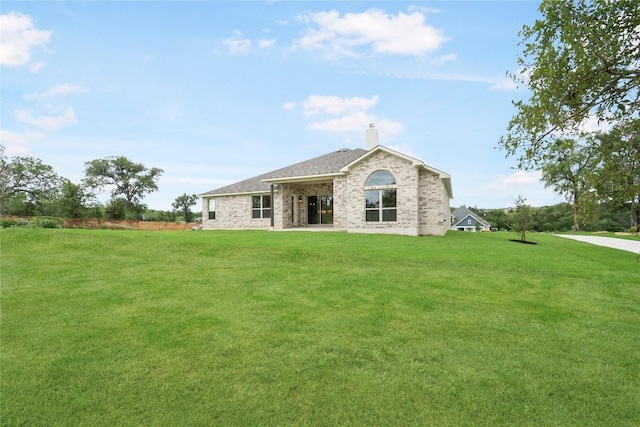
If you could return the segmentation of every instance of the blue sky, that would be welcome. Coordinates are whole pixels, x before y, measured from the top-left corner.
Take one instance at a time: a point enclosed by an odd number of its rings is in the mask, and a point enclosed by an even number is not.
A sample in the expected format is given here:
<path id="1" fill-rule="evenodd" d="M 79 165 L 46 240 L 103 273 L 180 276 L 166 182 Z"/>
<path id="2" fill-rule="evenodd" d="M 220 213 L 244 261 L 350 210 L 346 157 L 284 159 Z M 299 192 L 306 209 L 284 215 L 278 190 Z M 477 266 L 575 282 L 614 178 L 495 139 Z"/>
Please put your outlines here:
<path id="1" fill-rule="evenodd" d="M 519 29 L 538 18 L 538 2 L 521 1 L 377 2 L 212 1 L 48 2 L 1 2 L 1 142 L 9 156 L 35 156 L 77 184 L 84 176 L 84 162 L 108 156 L 125 156 L 138 163 L 164 169 L 158 191 L 144 197 L 150 209 L 171 210 L 171 202 L 184 193 L 197 194 L 342 148 L 364 148 L 364 133 L 370 122 L 379 129 L 381 144 L 416 157 L 452 176 L 454 197 L 450 204 L 496 208 L 510 206 L 519 194 L 532 206 L 552 205 L 563 200 L 539 182 L 540 172 L 514 170 L 516 161 L 495 148 L 515 110 L 510 101 L 528 97 L 527 92 L 516 89 L 505 73 L 517 71 Z"/>

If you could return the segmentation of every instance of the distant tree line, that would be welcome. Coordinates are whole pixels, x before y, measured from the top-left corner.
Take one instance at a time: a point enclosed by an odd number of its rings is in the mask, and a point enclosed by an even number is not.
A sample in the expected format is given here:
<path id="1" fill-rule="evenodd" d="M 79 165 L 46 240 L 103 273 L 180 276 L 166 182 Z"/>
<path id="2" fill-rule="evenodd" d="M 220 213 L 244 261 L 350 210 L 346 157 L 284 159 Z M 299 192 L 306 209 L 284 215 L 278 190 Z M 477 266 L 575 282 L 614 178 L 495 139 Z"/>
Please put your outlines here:
<path id="1" fill-rule="evenodd" d="M 51 166 L 45 164 L 38 158 L 26 156 L 9 157 L 5 155 L 5 148 L 0 144 L 0 215 L 25 216 L 43 216 L 73 218 L 96 218 L 162 221 L 172 222 L 177 220 L 192 221 L 196 215 L 190 209 L 197 201 L 197 195 L 182 194 L 172 203 L 173 211 L 151 210 L 143 202 L 144 196 L 158 190 L 158 181 L 163 172 L 160 168 L 148 168 L 125 157 L 109 157 L 85 162 L 85 176 L 80 183 L 75 183 L 57 174 Z M 111 198 L 104 204 L 99 202 L 95 192 L 110 191 Z"/>
<path id="2" fill-rule="evenodd" d="M 558 232 L 574 230 L 574 209 L 570 203 L 560 203 L 552 206 L 534 207 L 529 207 L 530 210 L 526 230 L 536 232 Z M 594 219 L 582 230 L 587 231 L 609 231 L 613 232 L 626 231 L 637 231 L 628 208 L 601 203 L 594 206 Z M 490 223 L 493 229 L 503 231 L 516 231 L 517 227 L 516 207 L 500 209 L 487 209 L 479 207 L 470 207 L 471 210 Z"/>

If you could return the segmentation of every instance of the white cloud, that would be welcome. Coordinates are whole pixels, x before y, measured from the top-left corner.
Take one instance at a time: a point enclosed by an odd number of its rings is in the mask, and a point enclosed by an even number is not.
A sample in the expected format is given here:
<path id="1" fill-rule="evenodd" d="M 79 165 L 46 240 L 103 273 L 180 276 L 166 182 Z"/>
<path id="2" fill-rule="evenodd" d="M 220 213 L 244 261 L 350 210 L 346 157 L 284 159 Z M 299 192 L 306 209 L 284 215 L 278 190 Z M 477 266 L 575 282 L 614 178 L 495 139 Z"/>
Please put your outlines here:
<path id="1" fill-rule="evenodd" d="M 489 85 L 491 90 L 517 90 L 519 86 L 507 77 L 500 78 L 483 76 L 481 75 L 453 73 L 435 73 L 427 71 L 426 72 L 418 70 L 408 69 L 384 75 L 399 79 L 437 81 L 454 81 L 474 83 Z"/>
<path id="2" fill-rule="evenodd" d="M 528 86 L 530 78 L 530 71 L 525 71 L 524 69 L 520 69 L 513 73 L 508 73 L 508 75 L 504 77 L 500 80 L 494 83 L 491 88 L 493 90 L 498 90 L 515 91 Z"/>
<path id="3" fill-rule="evenodd" d="M 431 64 L 438 66 L 440 66 L 446 63 L 451 61 L 455 61 L 457 59 L 457 55 L 454 53 L 449 53 L 451 54 L 446 54 L 439 57 L 431 61 Z"/>
<path id="4" fill-rule="evenodd" d="M 27 156 L 31 154 L 31 150 L 28 146 L 20 145 L 12 145 L 14 146 L 10 146 L 6 147 L 5 155 L 8 157 L 23 156 Z"/>
<path id="5" fill-rule="evenodd" d="M 320 116 L 316 120 L 307 124 L 307 129 L 315 131 L 336 132 L 363 132 L 371 123 L 375 123 L 381 138 L 391 138 L 405 130 L 402 123 L 380 117 L 371 114 L 367 111 L 378 104 L 379 98 L 375 95 L 369 98 L 361 97 L 344 97 L 320 95 L 311 95 L 301 103 L 302 111 L 305 116 Z M 285 103 L 282 107 L 293 110 L 296 106 L 295 102 Z"/>
<path id="6" fill-rule="evenodd" d="M 614 124 L 612 120 L 606 120 L 600 121 L 597 116 L 591 115 L 584 120 L 578 127 L 579 131 L 582 132 L 592 133 L 593 132 L 607 132 L 611 130 Z"/>
<path id="7" fill-rule="evenodd" d="M 276 40 L 274 39 L 261 39 L 263 40 L 259 40 L 258 44 L 260 48 L 268 48 L 275 44 Z"/>
<path id="8" fill-rule="evenodd" d="M 492 90 L 496 90 L 513 91 L 518 90 L 518 84 L 511 79 L 511 78 L 506 77 L 496 82 L 489 88 Z"/>
<path id="9" fill-rule="evenodd" d="M 35 29 L 33 22 L 30 16 L 14 12 L 4 15 L 0 15 L 0 65 L 15 67 L 27 65 L 31 62 L 31 49 L 36 46 L 41 46 L 46 45 L 49 41 L 52 31 Z M 31 70 L 37 72 L 42 65 L 38 64 L 33 64 Z"/>
<path id="10" fill-rule="evenodd" d="M 502 176 L 488 186 L 490 190 L 501 191 L 522 189 L 533 184 L 539 184 L 543 173 L 539 170 L 528 172 L 519 170 L 510 175 Z"/>
<path id="11" fill-rule="evenodd" d="M 35 99 L 40 100 L 53 97 L 66 95 L 68 94 L 82 92 L 82 88 L 80 86 L 67 83 L 57 85 L 46 91 L 41 93 L 36 93 L 23 95 L 23 98 L 29 100 Z"/>
<path id="12" fill-rule="evenodd" d="M 390 145 L 386 147 L 389 148 L 393 150 L 407 155 L 415 158 L 419 157 L 415 154 L 414 154 L 410 147 L 406 145 Z"/>
<path id="13" fill-rule="evenodd" d="M 56 131 L 66 126 L 76 122 L 74 112 L 72 107 L 67 107 L 61 115 L 57 116 L 34 116 L 32 110 L 16 110 L 13 114 L 14 118 L 19 122 L 31 125 L 42 131 Z"/>
<path id="14" fill-rule="evenodd" d="M 361 131 L 367 128 L 369 124 L 373 121 L 373 117 L 365 112 L 358 112 L 336 118 L 334 118 L 323 121 L 312 122 L 307 125 L 307 128 L 311 130 L 335 132 L 348 132 Z"/>
<path id="15" fill-rule="evenodd" d="M 250 39 L 244 37 L 241 31 L 234 31 L 235 36 L 223 40 L 223 42 L 227 47 L 231 54 L 241 54 L 249 52 L 252 43 Z"/>
<path id="16" fill-rule="evenodd" d="M 31 151 L 30 146 L 26 144 L 35 140 L 43 138 L 43 133 L 31 131 L 21 132 L 17 132 L 5 130 L 0 130 L 0 145 L 5 146 L 5 155 L 10 157 L 15 156 L 25 156 L 30 155 Z"/>
<path id="17" fill-rule="evenodd" d="M 425 13 L 439 13 L 442 11 L 439 9 L 426 7 L 424 6 L 420 6 L 412 5 L 414 6 L 409 6 L 408 9 L 410 11 L 419 11 Z"/>
<path id="18" fill-rule="evenodd" d="M 302 104 L 305 115 L 315 115 L 319 113 L 323 113 L 331 115 L 337 115 L 346 113 L 350 113 L 358 111 L 367 110 L 376 105 L 378 101 L 378 97 L 374 96 L 370 98 L 358 97 L 345 98 L 333 96 L 315 95 L 310 95 Z"/>
<path id="19" fill-rule="evenodd" d="M 337 11 L 309 13 L 298 17 L 298 21 L 307 24 L 315 24 L 316 28 L 308 28 L 302 37 L 294 41 L 293 48 L 298 49 L 324 52 L 326 56 L 334 58 L 342 56 L 355 57 L 364 56 L 368 47 L 373 53 L 398 55 L 421 56 L 438 49 L 448 40 L 440 29 L 425 24 L 425 14 L 419 11 L 407 14 L 401 12 L 394 16 L 386 13 L 379 9 L 373 8 L 361 13 L 348 13 L 343 16 Z"/>
<path id="20" fill-rule="evenodd" d="M 30 71 L 35 74 L 36 72 L 37 74 L 44 65 L 44 63 L 43 62 L 39 62 L 37 63 L 32 63 L 29 67 Z"/>
<path id="21" fill-rule="evenodd" d="M 282 107 L 283 109 L 291 111 L 295 109 L 297 105 L 296 104 L 295 102 L 287 102 L 282 105 Z"/>
<path id="22" fill-rule="evenodd" d="M 4 130 L 0 130 L 0 144 L 4 145 L 7 147 L 11 144 L 23 144 L 36 139 L 42 138 L 42 134 L 38 132 L 16 132 Z"/>
<path id="23" fill-rule="evenodd" d="M 402 123 L 374 116 L 363 111 L 359 111 L 354 113 L 335 118 L 329 119 L 322 121 L 311 122 L 307 126 L 308 130 L 334 132 L 355 132 L 362 133 L 371 123 L 375 123 L 381 139 L 390 138 L 404 131 L 404 127 Z"/>
<path id="24" fill-rule="evenodd" d="M 494 172 L 485 168 L 487 170 L 446 170 L 453 173 L 455 201 L 451 204 L 457 206 L 463 204 L 470 206 L 479 206 L 485 208 L 500 208 L 513 207 L 516 199 L 519 195 L 526 199 L 526 203 L 532 206 L 550 206 L 565 201 L 562 197 L 556 194 L 550 189 L 545 187 L 541 179 L 542 171 L 513 171 L 504 173 L 499 171 Z"/>

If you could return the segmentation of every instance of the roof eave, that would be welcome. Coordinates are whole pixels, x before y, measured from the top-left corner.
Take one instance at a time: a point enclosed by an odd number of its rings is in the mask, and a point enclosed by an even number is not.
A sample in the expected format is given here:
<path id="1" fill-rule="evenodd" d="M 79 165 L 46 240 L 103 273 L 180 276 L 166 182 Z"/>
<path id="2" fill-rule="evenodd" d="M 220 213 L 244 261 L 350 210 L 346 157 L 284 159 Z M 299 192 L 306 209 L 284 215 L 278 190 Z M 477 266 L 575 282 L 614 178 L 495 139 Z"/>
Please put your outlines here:
<path id="1" fill-rule="evenodd" d="M 271 178 L 266 178 L 261 181 L 272 184 L 294 183 L 307 182 L 327 181 L 337 177 L 346 175 L 341 172 L 340 173 L 318 174 L 314 175 L 298 176 L 291 177 Z"/>
<path id="2" fill-rule="evenodd" d="M 233 196 L 247 195 L 264 194 L 268 194 L 271 192 L 268 190 L 254 190 L 256 191 L 238 192 L 217 193 L 211 192 L 205 193 L 197 195 L 197 196 L 201 198 L 208 197 Z"/>

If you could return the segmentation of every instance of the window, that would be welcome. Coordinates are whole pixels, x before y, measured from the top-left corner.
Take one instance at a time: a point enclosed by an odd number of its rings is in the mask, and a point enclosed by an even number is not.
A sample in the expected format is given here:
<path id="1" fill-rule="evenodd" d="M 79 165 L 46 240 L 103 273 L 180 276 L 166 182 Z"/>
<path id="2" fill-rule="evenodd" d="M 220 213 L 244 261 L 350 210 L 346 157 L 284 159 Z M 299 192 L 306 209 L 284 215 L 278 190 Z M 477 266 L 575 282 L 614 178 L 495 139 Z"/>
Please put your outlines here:
<path id="1" fill-rule="evenodd" d="M 393 174 L 384 170 L 378 170 L 369 175 L 365 182 L 365 187 L 383 187 L 381 188 L 365 188 L 365 220 L 368 222 L 388 222 L 397 220 L 397 192 L 396 188 L 388 188 L 396 186 L 396 180 Z"/>
<path id="2" fill-rule="evenodd" d="M 252 218 L 256 219 L 265 218 L 271 218 L 271 199 L 270 195 L 263 195 L 261 196 L 252 196 Z"/>
<path id="3" fill-rule="evenodd" d="M 209 198 L 208 201 L 208 210 L 209 214 L 208 215 L 208 219 L 213 220 L 217 219 L 216 218 L 216 202 L 215 198 Z"/>
<path id="4" fill-rule="evenodd" d="M 365 183 L 365 187 L 392 185 L 396 185 L 396 181 L 394 176 L 389 172 L 385 170 L 378 170 L 369 175 Z"/>
<path id="5" fill-rule="evenodd" d="M 366 205 L 366 222 L 397 221 L 396 215 L 397 211 L 396 198 L 396 189 L 388 189 L 386 190 L 369 190 L 365 191 Z"/>

